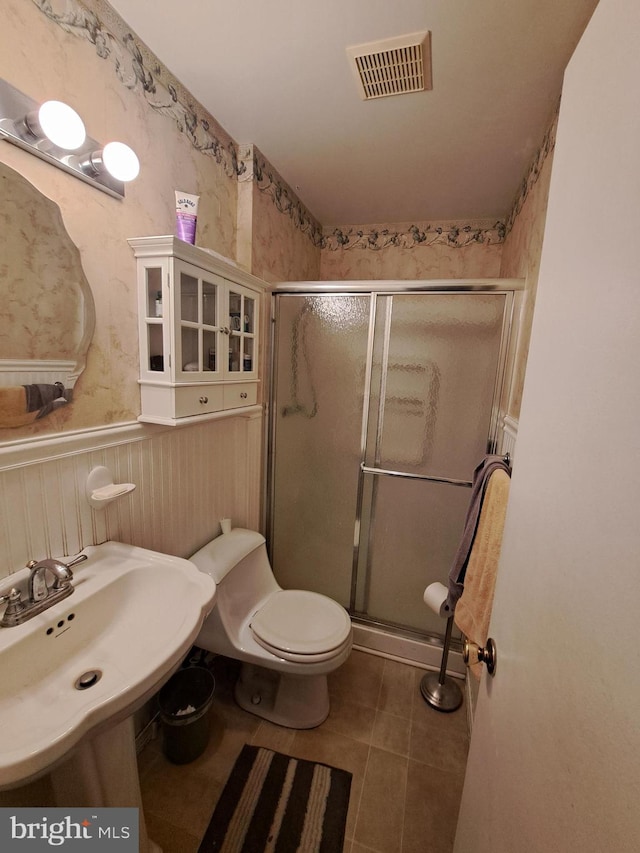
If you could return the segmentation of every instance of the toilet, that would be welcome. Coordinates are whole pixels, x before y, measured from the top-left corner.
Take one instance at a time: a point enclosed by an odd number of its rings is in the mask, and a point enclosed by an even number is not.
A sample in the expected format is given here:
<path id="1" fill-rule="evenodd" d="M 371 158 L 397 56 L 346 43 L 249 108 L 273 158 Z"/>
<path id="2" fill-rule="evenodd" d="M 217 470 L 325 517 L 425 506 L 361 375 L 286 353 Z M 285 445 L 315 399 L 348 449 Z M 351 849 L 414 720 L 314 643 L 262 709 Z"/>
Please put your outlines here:
<path id="1" fill-rule="evenodd" d="M 202 571 L 210 575 L 217 584 L 216 603 L 194 643 L 201 648 L 242 662 L 241 672 L 235 688 L 235 700 L 243 709 L 279 725 L 297 729 L 314 728 L 327 718 L 329 711 L 327 676 L 348 658 L 352 645 L 351 621 L 345 609 L 327 596 L 304 590 L 284 590 L 277 584 L 269 562 L 264 537 L 258 532 L 237 528 L 215 538 L 191 556 L 190 560 Z"/>

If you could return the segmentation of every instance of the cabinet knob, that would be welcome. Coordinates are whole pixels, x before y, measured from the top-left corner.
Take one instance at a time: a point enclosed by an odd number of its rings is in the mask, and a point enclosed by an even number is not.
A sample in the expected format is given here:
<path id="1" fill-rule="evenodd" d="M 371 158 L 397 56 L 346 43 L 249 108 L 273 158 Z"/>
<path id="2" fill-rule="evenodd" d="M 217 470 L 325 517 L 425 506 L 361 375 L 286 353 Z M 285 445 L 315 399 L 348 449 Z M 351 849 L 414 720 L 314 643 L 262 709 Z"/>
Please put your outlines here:
<path id="1" fill-rule="evenodd" d="M 246 399 L 248 395 L 247 392 L 241 392 L 240 395 L 241 399 Z"/>
<path id="2" fill-rule="evenodd" d="M 205 404 L 208 403 L 208 397 L 206 396 L 202 396 L 198 399 L 201 404 Z"/>

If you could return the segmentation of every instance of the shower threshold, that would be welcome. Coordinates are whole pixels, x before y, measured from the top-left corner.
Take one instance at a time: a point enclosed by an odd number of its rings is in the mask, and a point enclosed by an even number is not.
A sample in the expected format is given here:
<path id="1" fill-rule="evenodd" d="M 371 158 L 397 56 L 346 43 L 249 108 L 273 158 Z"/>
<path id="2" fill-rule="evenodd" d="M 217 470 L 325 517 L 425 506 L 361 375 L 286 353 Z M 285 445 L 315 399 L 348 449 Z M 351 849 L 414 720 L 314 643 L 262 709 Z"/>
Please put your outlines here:
<path id="1" fill-rule="evenodd" d="M 442 637 L 421 637 L 386 626 L 365 621 L 352 616 L 354 649 L 409 664 L 429 670 L 438 671 L 441 665 L 443 644 Z M 447 674 L 453 677 L 464 679 L 466 670 L 459 641 L 454 641 L 450 649 L 447 664 Z"/>

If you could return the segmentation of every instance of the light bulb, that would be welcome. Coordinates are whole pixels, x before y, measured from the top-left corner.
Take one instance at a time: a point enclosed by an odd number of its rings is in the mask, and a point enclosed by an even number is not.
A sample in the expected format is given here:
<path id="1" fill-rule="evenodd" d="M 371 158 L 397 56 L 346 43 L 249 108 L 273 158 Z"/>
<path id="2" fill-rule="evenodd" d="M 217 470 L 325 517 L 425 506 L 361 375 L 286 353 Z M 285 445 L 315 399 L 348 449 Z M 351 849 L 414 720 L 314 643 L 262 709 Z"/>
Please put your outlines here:
<path id="1" fill-rule="evenodd" d="M 37 120 L 43 134 L 55 145 L 66 150 L 76 150 L 84 143 L 86 136 L 85 126 L 79 115 L 69 106 L 63 102 L 51 100 L 43 103 L 38 110 Z"/>
<path id="2" fill-rule="evenodd" d="M 102 153 L 102 161 L 105 168 L 111 176 L 120 181 L 127 182 L 135 179 L 139 175 L 140 166 L 138 158 L 134 151 L 128 146 L 120 142 L 111 142 L 104 146 Z"/>

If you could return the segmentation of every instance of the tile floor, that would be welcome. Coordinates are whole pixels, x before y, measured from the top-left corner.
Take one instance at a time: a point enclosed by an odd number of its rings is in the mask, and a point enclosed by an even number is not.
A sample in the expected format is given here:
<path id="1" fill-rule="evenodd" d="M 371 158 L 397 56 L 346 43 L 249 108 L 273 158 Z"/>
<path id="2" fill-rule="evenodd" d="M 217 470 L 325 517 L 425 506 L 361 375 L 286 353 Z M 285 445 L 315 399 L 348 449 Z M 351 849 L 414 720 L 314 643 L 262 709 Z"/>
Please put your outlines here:
<path id="1" fill-rule="evenodd" d="M 204 754 L 188 765 L 172 765 L 162 755 L 161 736 L 150 741 L 139 755 L 142 796 L 149 834 L 168 853 L 195 853 L 234 762 L 244 742 L 259 745 L 301 758 L 319 761 L 349 770 L 353 776 L 344 848 L 344 853 L 448 853 L 452 850 L 468 746 L 465 705 L 451 715 L 432 710 L 421 697 L 418 686 L 424 670 L 354 650 L 348 661 L 329 677 L 332 711 L 323 725 L 313 730 L 297 731 L 275 726 L 239 709 L 232 698 L 232 687 L 237 671 L 237 663 L 221 657 L 213 661 L 212 670 L 216 678 L 211 739 Z"/>

